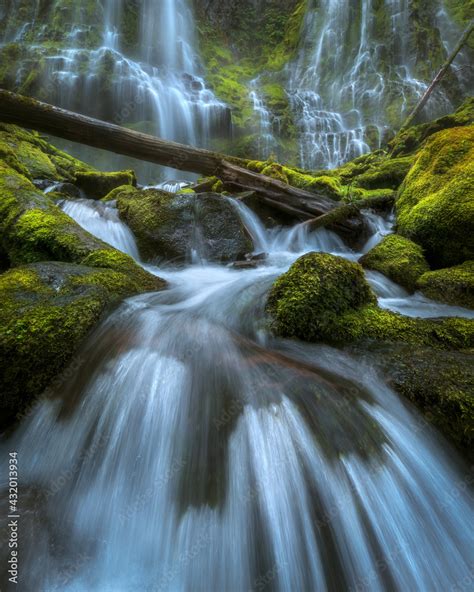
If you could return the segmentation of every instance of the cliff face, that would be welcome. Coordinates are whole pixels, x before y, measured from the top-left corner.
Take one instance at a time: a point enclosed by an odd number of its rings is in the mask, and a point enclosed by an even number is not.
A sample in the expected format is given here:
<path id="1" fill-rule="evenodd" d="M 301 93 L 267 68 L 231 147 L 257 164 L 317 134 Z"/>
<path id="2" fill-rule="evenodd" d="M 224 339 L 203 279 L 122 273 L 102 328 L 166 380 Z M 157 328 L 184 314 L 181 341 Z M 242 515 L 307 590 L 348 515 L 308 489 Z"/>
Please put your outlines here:
<path id="1" fill-rule="evenodd" d="M 311 169 L 335 166 L 370 149 L 380 147 L 401 122 L 429 82 L 473 13 L 473 3 L 456 0 L 435 0 L 429 4 L 420 0 L 363 0 L 359 2 L 326 0 L 180 0 L 174 3 L 174 20 L 158 14 L 154 0 L 105 0 L 101 4 L 91 0 L 0 0 L 0 27 L 3 44 L 0 49 L 0 86 L 125 125 L 132 125 L 177 140 L 215 147 L 241 156 L 265 158 L 271 155 Z M 465 52 L 447 78 L 441 91 L 432 99 L 426 117 L 434 117 L 454 109 L 472 89 L 472 49 Z M 165 26 L 164 21 L 176 23 L 173 27 Z"/>

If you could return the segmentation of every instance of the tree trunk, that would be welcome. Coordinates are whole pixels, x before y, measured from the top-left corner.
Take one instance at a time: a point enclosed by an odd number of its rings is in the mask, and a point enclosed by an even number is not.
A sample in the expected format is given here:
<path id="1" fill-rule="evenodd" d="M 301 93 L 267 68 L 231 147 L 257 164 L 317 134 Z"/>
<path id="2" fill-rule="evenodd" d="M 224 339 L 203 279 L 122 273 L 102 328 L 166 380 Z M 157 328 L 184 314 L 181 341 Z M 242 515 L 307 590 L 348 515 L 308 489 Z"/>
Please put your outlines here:
<path id="1" fill-rule="evenodd" d="M 463 34 L 458 43 L 434 78 L 416 106 L 403 124 L 400 131 L 410 126 L 420 112 L 424 107 L 433 91 L 443 78 L 454 60 L 463 47 L 467 42 L 474 29 L 474 20 L 470 24 L 466 29 Z"/>
<path id="2" fill-rule="evenodd" d="M 0 89 L 0 120 L 39 131 L 72 141 L 172 168 L 220 178 L 224 183 L 231 185 L 243 191 L 248 190 L 255 191 L 258 196 L 272 202 L 275 208 L 288 212 L 288 207 L 304 212 L 308 218 L 326 213 L 335 207 L 336 203 L 322 192 L 315 193 L 296 188 L 266 176 L 252 172 L 245 168 L 247 161 L 218 153 L 165 140 L 69 111 Z"/>

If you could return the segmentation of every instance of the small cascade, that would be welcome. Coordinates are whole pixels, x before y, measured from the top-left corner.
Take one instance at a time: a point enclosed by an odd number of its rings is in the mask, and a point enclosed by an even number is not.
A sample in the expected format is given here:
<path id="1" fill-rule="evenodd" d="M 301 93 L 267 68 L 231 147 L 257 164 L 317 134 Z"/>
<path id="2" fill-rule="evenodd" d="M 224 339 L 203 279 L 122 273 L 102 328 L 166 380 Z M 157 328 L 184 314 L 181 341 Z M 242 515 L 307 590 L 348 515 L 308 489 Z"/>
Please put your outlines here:
<path id="1" fill-rule="evenodd" d="M 274 127 L 278 122 L 265 104 L 259 93 L 258 86 L 258 80 L 256 79 L 250 82 L 250 90 L 249 97 L 252 102 L 255 115 L 258 122 L 257 133 L 257 145 L 258 157 L 262 159 L 267 159 L 271 154 L 276 152 L 278 145 L 275 135 L 278 136 L 279 131 L 278 124 L 274 134 Z"/>
<path id="2" fill-rule="evenodd" d="M 27 37 L 18 31 L 24 41 L 26 53 L 33 59 L 40 59 L 42 65 L 37 85 L 40 89 L 41 99 L 71 110 L 83 113 L 121 125 L 129 125 L 163 138 L 203 147 L 208 146 L 212 138 L 229 135 L 231 131 L 230 111 L 224 103 L 218 100 L 205 83 L 197 50 L 193 15 L 186 0 L 146 0 L 137 6 L 139 21 L 137 33 L 136 50 L 132 51 L 126 46 L 123 20 L 126 10 L 131 10 L 124 0 L 107 0 L 94 8 L 95 12 L 92 16 L 78 5 L 69 18 L 74 24 L 64 34 L 64 48 L 54 49 L 43 43 L 44 30 L 35 27 L 33 11 Z M 90 38 L 95 39 L 100 28 L 100 44 L 91 47 Z"/>
<path id="3" fill-rule="evenodd" d="M 121 251 L 129 255 L 138 261 L 140 259 L 138 249 L 133 235 L 129 228 L 120 220 L 117 210 L 112 202 L 105 203 L 94 200 L 86 199 L 79 199 L 75 200 L 65 200 L 59 204 L 65 213 L 75 220 L 79 225 L 92 234 Z"/>
<path id="4" fill-rule="evenodd" d="M 384 8 L 376 7 L 373 0 L 364 0 L 358 4 L 345 0 L 322 0 L 306 14 L 301 49 L 297 58 L 289 67 L 288 94 L 299 131 L 301 166 L 314 169 L 335 167 L 372 149 L 379 148 L 392 126 L 400 125 L 402 119 L 425 91 L 430 79 L 422 78 L 416 73 L 415 56 L 410 48 L 410 0 L 383 0 Z M 432 96 L 425 115 L 430 118 L 449 111 L 452 106 L 447 96 L 441 90 Z M 437 22 L 445 39 L 453 29 L 446 12 L 441 8 Z M 382 30 L 391 31 L 384 39 L 379 36 Z M 442 1 L 434 3 L 442 8 Z M 397 109 L 395 117 L 393 111 L 394 104 Z"/>

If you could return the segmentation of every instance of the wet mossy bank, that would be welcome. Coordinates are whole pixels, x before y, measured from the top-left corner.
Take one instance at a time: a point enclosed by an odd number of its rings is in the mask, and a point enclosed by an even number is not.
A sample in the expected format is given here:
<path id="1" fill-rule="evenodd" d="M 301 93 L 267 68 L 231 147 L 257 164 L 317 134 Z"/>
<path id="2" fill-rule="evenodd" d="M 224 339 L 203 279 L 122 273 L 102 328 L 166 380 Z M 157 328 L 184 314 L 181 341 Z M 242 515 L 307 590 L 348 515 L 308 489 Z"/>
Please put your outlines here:
<path id="1" fill-rule="evenodd" d="M 347 349 L 365 357 L 382 369 L 394 388 L 418 406 L 429 422 L 437 427 L 467 456 L 472 455 L 472 444 L 474 440 L 474 376 L 472 370 L 474 362 L 474 321 L 462 318 L 422 319 L 407 317 L 378 307 L 375 296 L 364 277 L 361 266 L 342 258 L 324 253 L 309 253 L 296 261 L 289 270 L 276 281 L 270 292 L 267 305 L 271 328 L 277 335 L 312 342 L 322 342 Z"/>
<path id="2" fill-rule="evenodd" d="M 16 127 L 0 125 L 0 261 L 1 265 L 0 286 L 0 384 L 2 415 L 1 428 L 9 426 L 70 362 L 89 333 L 108 312 L 125 297 L 143 292 L 163 289 L 165 282 L 142 269 L 132 258 L 89 234 L 59 208 L 54 201 L 62 196 L 54 192 L 46 194 L 35 185 L 66 181 L 76 183 L 85 176 L 96 178 L 96 188 L 101 194 L 105 185 L 110 186 L 110 175 L 105 175 L 57 150 L 39 136 Z M 116 182 L 124 183 L 124 177 L 119 173 Z"/>

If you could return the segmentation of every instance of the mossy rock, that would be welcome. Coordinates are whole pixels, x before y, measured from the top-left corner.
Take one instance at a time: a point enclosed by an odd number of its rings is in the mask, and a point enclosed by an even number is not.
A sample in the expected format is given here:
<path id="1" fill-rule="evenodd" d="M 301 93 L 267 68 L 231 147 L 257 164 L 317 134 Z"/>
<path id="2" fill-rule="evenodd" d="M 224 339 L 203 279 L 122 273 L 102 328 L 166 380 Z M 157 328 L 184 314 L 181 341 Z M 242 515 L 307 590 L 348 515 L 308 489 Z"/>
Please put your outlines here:
<path id="1" fill-rule="evenodd" d="M 420 152 L 412 168 L 401 187 L 396 204 L 398 232 L 422 246 L 428 261 L 433 268 L 449 267 L 474 258 L 474 126 L 443 130 L 430 138 Z"/>
<path id="2" fill-rule="evenodd" d="M 136 191 L 136 189 L 133 185 L 127 184 L 126 185 L 122 185 L 115 188 L 109 192 L 106 196 L 100 200 L 104 202 L 115 201 L 119 195 L 123 192 L 132 192 L 132 193 Z"/>
<path id="3" fill-rule="evenodd" d="M 44 140 L 38 133 L 25 130 L 15 125 L 0 123 L 0 159 L 11 168 L 29 179 L 45 179 L 53 181 L 74 181 L 75 174 L 79 171 L 95 171 L 92 167 L 78 160 L 59 150 Z"/>
<path id="4" fill-rule="evenodd" d="M 395 390 L 415 404 L 424 416 L 419 425 L 420 431 L 431 425 L 439 430 L 451 441 L 467 460 L 473 462 L 474 456 L 474 355 L 470 353 L 444 351 L 440 352 L 430 348 L 415 348 L 405 345 L 380 348 L 370 352 L 370 360 L 379 366 L 390 384 Z"/>
<path id="5" fill-rule="evenodd" d="M 60 262 L 41 262 L 15 268 L 0 275 L 0 386 L 2 413 L 2 427 L 7 426 L 35 397 L 39 396 L 52 380 L 71 360 L 75 352 L 91 330 L 111 307 L 125 297 L 141 292 L 146 288 L 125 272 L 108 269 L 100 269 Z"/>
<path id="6" fill-rule="evenodd" d="M 272 318 L 272 327 L 277 334 L 286 337 L 295 337 L 307 341 L 320 341 L 338 345 L 368 342 L 404 342 L 416 345 L 425 345 L 440 349 L 464 349 L 474 346 L 474 321 L 457 318 L 430 320 L 410 318 L 379 308 L 376 303 L 376 298 L 366 280 L 361 266 L 336 256 L 323 253 L 309 253 L 298 259 L 285 274 L 276 280 L 270 292 L 266 308 Z"/>
<path id="7" fill-rule="evenodd" d="M 115 189 L 125 185 L 136 187 L 137 181 L 134 171 L 128 170 L 129 171 L 110 172 L 106 173 L 98 172 L 77 172 L 75 183 L 86 193 L 88 197 L 96 199 L 101 199 L 109 195 Z"/>
<path id="8" fill-rule="evenodd" d="M 381 242 L 372 249 L 359 260 L 360 264 L 367 268 L 380 272 L 398 284 L 404 287 L 412 293 L 416 290 L 418 279 L 430 269 L 425 259 L 422 248 L 418 245 L 410 240 L 396 234 L 392 234 L 383 238 Z"/>
<path id="9" fill-rule="evenodd" d="M 140 191 L 120 193 L 117 199 L 117 206 L 121 217 L 135 234 L 141 255 L 147 260 L 159 258 L 178 261 L 184 261 L 190 254 L 191 250 L 198 246 L 202 256 L 211 261 L 230 261 L 243 258 L 245 254 L 253 250 L 253 244 L 236 210 L 226 198 L 215 193 L 185 194 L 177 194 L 152 189 Z"/>
<path id="10" fill-rule="evenodd" d="M 0 230 L 1 234 L 0 251 L 8 258 L 9 264 L 13 266 L 42 261 L 61 261 L 107 268 L 128 273 L 142 286 L 142 291 L 149 289 L 158 289 L 163 286 L 163 282 L 145 271 L 129 256 L 115 249 L 87 232 L 57 206 L 52 199 L 40 191 L 26 178 L 0 161 Z"/>
<path id="11" fill-rule="evenodd" d="M 408 156 L 397 158 L 387 158 L 378 163 L 373 165 L 365 172 L 355 177 L 354 182 L 355 186 L 367 189 L 395 189 L 399 187 L 408 173 L 413 163 L 413 157 Z"/>
<path id="12" fill-rule="evenodd" d="M 474 309 L 474 261 L 467 261 L 458 266 L 438 270 L 425 273 L 418 279 L 417 287 L 428 297 L 438 301 L 453 305 Z"/>
<path id="13" fill-rule="evenodd" d="M 328 333 L 341 314 L 349 310 L 356 310 L 366 304 L 375 303 L 376 299 L 366 281 L 361 267 L 340 257 L 322 253 L 309 253 L 299 258 L 273 285 L 267 303 L 267 309 L 273 316 L 276 330 L 279 334 L 290 337 L 295 336 L 309 341 L 317 340 Z"/>

